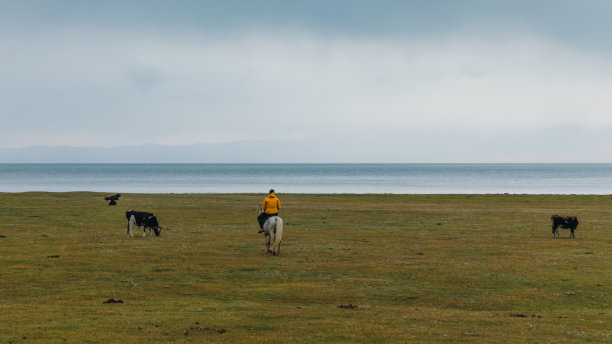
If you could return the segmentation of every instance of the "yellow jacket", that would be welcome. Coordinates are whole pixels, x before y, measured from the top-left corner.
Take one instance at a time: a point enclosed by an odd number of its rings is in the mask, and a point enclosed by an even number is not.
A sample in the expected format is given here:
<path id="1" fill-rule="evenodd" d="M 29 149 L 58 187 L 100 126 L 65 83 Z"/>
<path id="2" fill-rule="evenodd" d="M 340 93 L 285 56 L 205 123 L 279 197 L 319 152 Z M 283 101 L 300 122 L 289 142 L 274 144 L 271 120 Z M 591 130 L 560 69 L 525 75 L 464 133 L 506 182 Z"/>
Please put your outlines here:
<path id="1" fill-rule="evenodd" d="M 273 214 L 278 213 L 279 209 L 281 208 L 280 204 L 280 200 L 276 197 L 274 193 L 270 193 L 264 200 L 262 205 L 262 209 L 268 214 Z"/>

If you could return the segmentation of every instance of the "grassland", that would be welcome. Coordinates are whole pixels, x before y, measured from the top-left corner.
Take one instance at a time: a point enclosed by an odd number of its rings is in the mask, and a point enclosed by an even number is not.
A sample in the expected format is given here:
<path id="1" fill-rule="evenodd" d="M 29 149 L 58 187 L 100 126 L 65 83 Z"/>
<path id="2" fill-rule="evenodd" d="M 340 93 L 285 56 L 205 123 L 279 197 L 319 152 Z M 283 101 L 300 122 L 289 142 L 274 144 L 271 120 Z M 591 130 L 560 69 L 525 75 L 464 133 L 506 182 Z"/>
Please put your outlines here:
<path id="1" fill-rule="evenodd" d="M 99 193 L 0 193 L 0 343 L 155 343 L 159 342 L 236 343 L 611 343 L 610 321 L 612 294 L 612 196 L 460 195 L 312 195 L 280 194 L 285 225 L 281 258 L 265 255 L 262 234 L 258 234 L 255 219 L 262 195 L 126 194 L 115 207 L 108 206 Z M 160 236 L 126 238 L 124 213 L 128 209 L 155 211 L 162 226 L 171 227 Z M 574 239 L 568 239 L 569 231 L 561 230 L 561 238 L 553 239 L 550 230 L 550 214 L 577 215 L 581 221 Z M 102 303 L 112 298 L 124 303 Z"/>

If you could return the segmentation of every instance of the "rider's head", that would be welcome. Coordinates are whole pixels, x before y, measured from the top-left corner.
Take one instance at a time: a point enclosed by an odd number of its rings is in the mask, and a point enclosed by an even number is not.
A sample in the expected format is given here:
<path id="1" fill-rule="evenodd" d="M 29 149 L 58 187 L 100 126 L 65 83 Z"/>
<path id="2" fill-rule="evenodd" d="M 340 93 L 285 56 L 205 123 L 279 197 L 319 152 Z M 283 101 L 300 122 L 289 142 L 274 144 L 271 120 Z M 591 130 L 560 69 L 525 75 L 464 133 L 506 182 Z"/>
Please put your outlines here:
<path id="1" fill-rule="evenodd" d="M 274 189 L 270 189 L 269 194 L 271 194 L 275 192 Z"/>

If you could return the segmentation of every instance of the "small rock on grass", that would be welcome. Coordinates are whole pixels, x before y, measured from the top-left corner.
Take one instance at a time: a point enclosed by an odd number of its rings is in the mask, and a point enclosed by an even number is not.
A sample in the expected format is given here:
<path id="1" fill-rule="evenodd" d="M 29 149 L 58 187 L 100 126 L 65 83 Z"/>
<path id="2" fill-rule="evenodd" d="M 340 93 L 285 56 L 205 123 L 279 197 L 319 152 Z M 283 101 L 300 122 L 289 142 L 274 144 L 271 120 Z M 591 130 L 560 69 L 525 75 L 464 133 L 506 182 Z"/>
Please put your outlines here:
<path id="1" fill-rule="evenodd" d="M 111 298 L 107 300 L 102 303 L 108 304 L 121 303 L 123 303 L 123 300 L 116 300 L 112 298 Z"/>
<path id="2" fill-rule="evenodd" d="M 358 309 L 359 307 L 355 305 L 350 304 L 348 305 L 339 305 L 338 308 L 345 309 Z"/>

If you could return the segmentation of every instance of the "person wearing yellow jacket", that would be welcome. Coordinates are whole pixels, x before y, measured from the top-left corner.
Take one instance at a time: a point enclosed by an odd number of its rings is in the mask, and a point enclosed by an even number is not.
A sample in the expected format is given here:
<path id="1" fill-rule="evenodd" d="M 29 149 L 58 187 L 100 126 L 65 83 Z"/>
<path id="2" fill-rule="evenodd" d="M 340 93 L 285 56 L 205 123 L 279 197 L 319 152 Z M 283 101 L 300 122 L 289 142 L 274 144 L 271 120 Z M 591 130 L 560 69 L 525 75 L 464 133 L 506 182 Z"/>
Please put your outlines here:
<path id="1" fill-rule="evenodd" d="M 257 217 L 258 221 L 260 229 L 259 229 L 258 233 L 262 233 L 264 231 L 263 226 L 265 222 L 269 217 L 273 216 L 277 216 L 280 208 L 281 208 L 280 201 L 276 196 L 273 189 L 271 189 L 268 196 L 264 200 L 262 204 L 262 213 Z"/>

